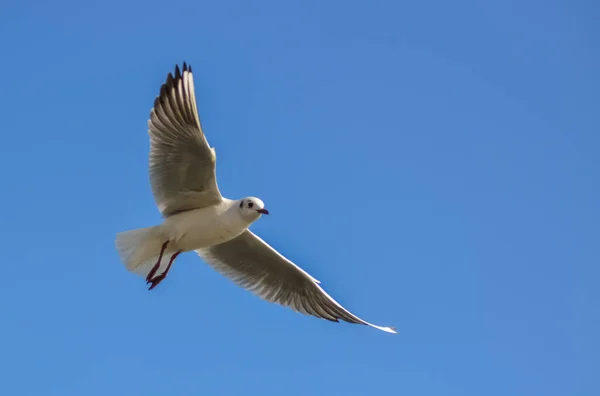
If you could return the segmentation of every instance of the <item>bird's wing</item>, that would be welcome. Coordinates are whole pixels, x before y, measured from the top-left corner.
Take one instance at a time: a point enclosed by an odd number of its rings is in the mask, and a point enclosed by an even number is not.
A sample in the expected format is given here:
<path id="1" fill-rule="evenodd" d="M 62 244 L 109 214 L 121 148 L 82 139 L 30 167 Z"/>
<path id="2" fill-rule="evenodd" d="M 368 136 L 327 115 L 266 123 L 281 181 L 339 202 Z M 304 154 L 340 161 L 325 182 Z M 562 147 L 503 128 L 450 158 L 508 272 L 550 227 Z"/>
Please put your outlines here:
<path id="1" fill-rule="evenodd" d="M 208 248 L 195 250 L 205 261 L 219 272 L 232 280 L 238 285 L 266 300 L 289 307 L 298 312 L 337 322 L 341 319 L 347 322 L 367 325 L 389 333 L 396 333 L 395 328 L 377 326 L 362 320 L 344 308 L 324 291 L 319 285 L 320 282 L 279 253 L 251 231 L 247 230 L 239 236 L 230 241 Z"/>
<path id="2" fill-rule="evenodd" d="M 155 100 L 148 124 L 151 145 L 149 159 L 150 180 L 154 197 L 160 211 L 165 216 L 188 210 L 209 206 L 219 202 L 222 198 L 217 185 L 215 172 L 216 158 L 215 151 L 210 147 L 202 130 L 195 97 L 192 69 L 183 63 L 183 72 L 176 66 L 175 75 L 169 74 L 165 83 L 161 86 L 160 93 Z"/>

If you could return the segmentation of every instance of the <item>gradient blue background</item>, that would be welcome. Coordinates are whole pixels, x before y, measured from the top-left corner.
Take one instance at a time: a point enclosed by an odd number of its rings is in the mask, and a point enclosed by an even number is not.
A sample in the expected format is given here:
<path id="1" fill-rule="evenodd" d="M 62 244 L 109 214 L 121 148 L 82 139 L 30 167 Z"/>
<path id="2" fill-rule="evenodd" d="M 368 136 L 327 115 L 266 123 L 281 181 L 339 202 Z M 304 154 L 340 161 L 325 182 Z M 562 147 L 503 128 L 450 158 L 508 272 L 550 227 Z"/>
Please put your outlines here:
<path id="1" fill-rule="evenodd" d="M 3 395 L 378 395 L 600 395 L 599 245 L 600 61 L 600 6 L 594 1 L 302 1 L 3 1 L 0 7 L 2 216 L 0 238 L 3 254 L 0 293 L 0 373 Z M 325 289 L 355 313 L 377 324 L 398 326 L 397 337 L 365 327 L 313 319 L 261 301 L 211 270 L 193 254 L 181 256 L 167 280 L 152 292 L 120 264 L 113 243 L 116 232 L 160 222 L 147 179 L 147 119 L 154 98 L 167 73 L 184 59 L 193 65 L 201 117 L 210 143 L 217 148 L 221 191 L 228 197 L 256 195 L 264 199 L 272 213 L 253 226 L 254 231 L 323 282 Z"/>

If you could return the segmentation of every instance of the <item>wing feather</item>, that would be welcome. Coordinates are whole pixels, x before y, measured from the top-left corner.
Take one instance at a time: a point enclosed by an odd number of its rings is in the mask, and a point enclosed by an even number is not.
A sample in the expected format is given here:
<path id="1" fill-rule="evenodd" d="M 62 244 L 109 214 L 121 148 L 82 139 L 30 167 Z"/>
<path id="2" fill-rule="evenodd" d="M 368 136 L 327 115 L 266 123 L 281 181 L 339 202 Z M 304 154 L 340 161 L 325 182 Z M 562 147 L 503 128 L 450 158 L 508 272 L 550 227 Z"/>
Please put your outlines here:
<path id="1" fill-rule="evenodd" d="M 174 76 L 170 72 L 165 82 L 161 87 L 159 95 L 155 100 L 148 124 L 151 145 L 149 158 L 150 178 L 153 194 L 160 211 L 165 217 L 179 212 L 208 206 L 218 203 L 222 198 L 216 180 L 216 157 L 203 133 L 197 109 L 191 68 L 184 63 L 182 72 L 177 65 Z"/>
<path id="2" fill-rule="evenodd" d="M 359 318 L 344 308 L 324 291 L 317 280 L 280 254 L 251 231 L 247 230 L 236 238 L 228 242 L 196 251 L 209 265 L 241 287 L 250 291 L 267 301 L 289 307 L 297 312 L 336 322 L 341 320 L 351 323 L 367 325 L 389 333 L 396 333 L 394 328 L 374 325 Z"/>

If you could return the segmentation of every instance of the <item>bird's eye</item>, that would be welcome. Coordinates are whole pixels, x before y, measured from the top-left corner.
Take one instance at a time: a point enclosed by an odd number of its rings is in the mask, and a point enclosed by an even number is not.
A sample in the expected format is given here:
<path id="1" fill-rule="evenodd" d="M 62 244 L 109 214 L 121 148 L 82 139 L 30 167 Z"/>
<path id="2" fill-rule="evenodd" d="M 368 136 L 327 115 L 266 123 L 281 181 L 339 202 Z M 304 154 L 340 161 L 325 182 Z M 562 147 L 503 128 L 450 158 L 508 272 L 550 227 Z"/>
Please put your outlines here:
<path id="1" fill-rule="evenodd" d="M 248 205 L 249 208 L 251 208 L 255 205 L 254 204 L 253 202 L 249 202 Z"/>

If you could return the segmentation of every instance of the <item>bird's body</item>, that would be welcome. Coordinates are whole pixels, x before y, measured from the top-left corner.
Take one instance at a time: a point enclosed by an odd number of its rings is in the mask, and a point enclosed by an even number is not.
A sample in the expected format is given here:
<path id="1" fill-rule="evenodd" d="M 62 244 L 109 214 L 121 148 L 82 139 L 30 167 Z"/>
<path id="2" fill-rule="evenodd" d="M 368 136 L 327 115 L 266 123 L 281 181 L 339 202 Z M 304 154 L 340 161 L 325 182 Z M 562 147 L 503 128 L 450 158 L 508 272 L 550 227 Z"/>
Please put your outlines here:
<path id="1" fill-rule="evenodd" d="M 155 266 L 160 269 L 162 257 L 174 254 L 178 254 L 207 248 L 230 241 L 246 231 L 252 222 L 260 216 L 248 216 L 239 210 L 240 201 L 234 201 L 223 197 L 219 202 L 206 207 L 180 212 L 167 216 L 162 223 L 153 227 L 128 231 L 117 234 L 117 247 L 128 268 L 142 274 L 149 272 L 150 265 Z M 132 244 L 136 249 L 129 255 L 127 250 Z M 256 198 L 252 198 L 254 202 L 263 203 Z M 165 244 L 162 249 L 157 249 L 157 246 Z M 138 239 L 127 239 L 130 236 Z"/>
<path id="2" fill-rule="evenodd" d="M 175 214 L 166 218 L 161 226 L 164 237 L 175 244 L 176 250 L 187 252 L 208 247 L 226 242 L 238 236 L 250 226 L 251 222 L 241 216 L 236 206 L 236 202 L 228 199 L 223 199 L 222 201 L 214 205 Z"/>
<path id="3" fill-rule="evenodd" d="M 202 130 L 197 110 L 191 69 L 184 62 L 183 73 L 176 67 L 175 75 L 169 74 L 154 104 L 148 124 L 151 141 L 150 160 L 150 177 L 155 200 L 164 218 L 162 224 L 152 227 L 131 230 L 117 234 L 116 246 L 121 259 L 128 270 L 145 277 L 152 289 L 165 279 L 179 253 L 194 251 L 216 270 L 229 278 L 237 284 L 266 300 L 287 306 L 299 312 L 336 322 L 340 320 L 367 325 L 394 334 L 394 328 L 373 325 L 350 313 L 324 291 L 317 280 L 283 256 L 247 228 L 267 212 L 261 199 L 251 197 L 235 200 L 224 198 L 218 189 L 215 173 L 216 156 L 214 148 L 210 147 Z"/>

